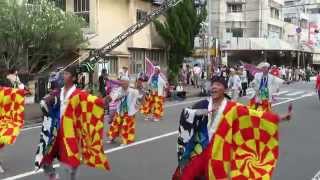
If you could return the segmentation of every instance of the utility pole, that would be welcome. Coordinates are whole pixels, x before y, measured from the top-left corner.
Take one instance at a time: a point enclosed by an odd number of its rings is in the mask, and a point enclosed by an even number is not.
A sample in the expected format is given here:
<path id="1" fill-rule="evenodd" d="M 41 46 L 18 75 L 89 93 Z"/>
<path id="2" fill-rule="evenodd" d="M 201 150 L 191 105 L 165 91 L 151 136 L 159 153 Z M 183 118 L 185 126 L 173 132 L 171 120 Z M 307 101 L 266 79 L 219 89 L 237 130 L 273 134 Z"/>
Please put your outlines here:
<path id="1" fill-rule="evenodd" d="M 207 61 L 206 74 L 208 79 L 209 75 L 209 70 L 208 66 L 209 64 L 213 65 L 213 61 L 211 59 L 211 55 L 210 51 L 213 46 L 212 37 L 211 39 L 212 35 L 211 19 L 212 17 L 212 8 L 211 10 L 212 4 L 211 6 L 212 1 L 210 0 L 208 0 L 207 2 L 208 22 L 208 31 L 207 29 L 208 35 L 208 44 L 207 57 Z M 217 53 L 216 51 L 215 53 Z M 212 65 L 211 67 L 213 67 Z M 211 73 L 213 73 L 212 71 Z M 213 69 L 212 70 L 213 72 Z"/>

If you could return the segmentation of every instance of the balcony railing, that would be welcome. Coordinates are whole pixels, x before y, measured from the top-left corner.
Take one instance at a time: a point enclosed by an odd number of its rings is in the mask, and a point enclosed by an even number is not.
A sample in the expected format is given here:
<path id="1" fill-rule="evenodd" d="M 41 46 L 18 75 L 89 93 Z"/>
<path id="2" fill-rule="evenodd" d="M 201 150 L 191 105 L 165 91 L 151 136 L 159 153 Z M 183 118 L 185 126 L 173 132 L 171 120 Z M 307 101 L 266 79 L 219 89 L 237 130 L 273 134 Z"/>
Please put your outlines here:
<path id="1" fill-rule="evenodd" d="M 246 0 L 226 0 L 227 3 L 232 4 L 242 4 L 246 3 Z"/>
<path id="2" fill-rule="evenodd" d="M 227 13 L 226 16 L 226 21 L 232 22 L 233 21 L 239 21 L 237 22 L 242 21 L 244 21 L 244 14 L 241 12 L 229 12 L 231 13 Z"/>

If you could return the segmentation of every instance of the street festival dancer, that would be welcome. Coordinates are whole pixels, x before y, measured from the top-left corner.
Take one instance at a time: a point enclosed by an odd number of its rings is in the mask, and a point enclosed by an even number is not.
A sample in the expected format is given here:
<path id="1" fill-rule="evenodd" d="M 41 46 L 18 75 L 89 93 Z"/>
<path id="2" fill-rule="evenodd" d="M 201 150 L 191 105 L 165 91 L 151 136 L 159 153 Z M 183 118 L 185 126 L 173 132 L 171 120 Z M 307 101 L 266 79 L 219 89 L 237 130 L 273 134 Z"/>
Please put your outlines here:
<path id="1" fill-rule="evenodd" d="M 121 146 L 129 144 L 135 141 L 135 126 L 136 124 L 135 115 L 138 110 L 137 105 L 138 99 L 141 98 L 141 97 L 138 90 L 133 88 L 129 87 L 129 80 L 127 77 L 123 76 L 122 78 L 121 76 L 121 87 L 118 91 L 120 92 L 115 95 L 112 95 L 112 100 L 118 102 L 117 105 L 117 111 L 111 123 L 109 131 L 107 135 L 108 135 L 109 139 L 108 143 L 112 143 L 120 134 L 122 138 L 122 142 Z"/>
<path id="2" fill-rule="evenodd" d="M 255 94 L 254 95 L 251 99 L 249 103 L 249 107 L 253 109 L 267 111 L 272 111 L 271 104 L 273 100 L 273 94 L 279 91 L 279 87 L 284 81 L 281 79 L 277 77 L 270 74 L 269 75 L 269 70 L 270 64 L 266 62 L 262 62 L 256 67 L 262 71 L 260 72 L 256 72 L 254 75 L 254 79 L 252 83 L 253 89 L 255 90 Z"/>
<path id="3" fill-rule="evenodd" d="M 0 150 L 6 145 L 13 144 L 16 140 L 17 137 L 20 133 L 20 131 L 24 124 L 24 106 L 25 98 L 26 91 L 22 89 L 16 89 L 5 87 L 1 87 L 0 85 Z M 4 173 L 5 172 L 2 166 L 1 161 L 0 163 L 0 173 Z"/>
<path id="4" fill-rule="evenodd" d="M 88 94 L 86 92 L 76 88 L 75 84 L 77 75 L 77 68 L 74 66 L 70 66 L 65 70 L 63 75 L 64 81 L 64 85 L 63 89 L 57 88 L 42 100 L 41 104 L 41 108 L 43 112 L 43 121 L 42 130 L 40 134 L 40 142 L 37 148 L 35 162 L 36 170 L 43 168 L 45 173 L 50 180 L 58 179 L 59 176 L 53 166 L 54 159 L 57 158 L 60 162 L 65 171 L 63 171 L 61 179 L 68 179 L 75 180 L 77 171 L 80 164 L 84 164 L 91 167 L 109 170 L 109 164 L 103 150 L 103 131 L 104 125 L 103 121 L 104 109 L 104 100 Z"/>
<path id="5" fill-rule="evenodd" d="M 291 119 L 291 110 L 287 113 L 281 116 L 271 112 L 259 111 L 251 109 L 246 106 L 227 99 L 225 94 L 227 87 L 227 83 L 222 76 L 212 78 L 212 94 L 210 98 L 198 102 L 191 108 L 185 108 L 181 114 L 179 127 L 178 148 L 178 168 L 173 176 L 173 180 L 184 180 L 205 179 L 209 180 L 220 179 L 271 179 L 278 157 L 278 134 L 279 122 Z"/>
<path id="6" fill-rule="evenodd" d="M 161 75 L 160 70 L 160 66 L 156 66 L 155 65 L 153 74 L 149 77 L 148 85 L 150 90 L 150 94 L 146 96 L 145 97 L 144 102 L 142 105 L 141 110 L 140 108 L 141 113 L 148 117 L 144 120 L 149 120 L 153 119 L 153 121 L 158 122 L 163 117 L 164 113 L 164 99 L 165 93 L 164 91 L 166 87 L 166 81 Z"/>

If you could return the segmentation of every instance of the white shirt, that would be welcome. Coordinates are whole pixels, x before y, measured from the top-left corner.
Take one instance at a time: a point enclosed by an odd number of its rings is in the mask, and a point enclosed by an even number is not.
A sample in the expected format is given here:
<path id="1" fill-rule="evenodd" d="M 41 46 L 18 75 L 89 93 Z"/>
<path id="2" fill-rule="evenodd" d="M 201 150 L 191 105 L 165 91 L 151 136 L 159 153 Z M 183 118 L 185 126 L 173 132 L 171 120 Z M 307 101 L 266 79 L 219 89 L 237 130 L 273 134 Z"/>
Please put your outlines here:
<path id="1" fill-rule="evenodd" d="M 228 83 L 228 87 L 233 90 L 239 90 L 241 87 L 241 81 L 239 76 L 238 75 L 234 75 L 230 77 Z"/>
<path id="2" fill-rule="evenodd" d="M 66 108 L 68 104 L 70 96 L 71 96 L 76 89 L 76 87 L 74 84 L 65 94 L 64 91 L 64 86 L 61 90 L 60 95 L 60 103 L 61 101 L 60 105 L 61 103 L 60 108 L 60 117 L 61 119 L 64 114 Z"/>
<path id="3" fill-rule="evenodd" d="M 129 79 L 129 74 L 127 70 L 122 69 L 120 73 L 119 72 L 120 76 L 119 74 L 119 79 L 123 78 L 121 77 L 126 77 L 124 78 Z"/>
<path id="4" fill-rule="evenodd" d="M 247 83 L 248 81 L 247 75 L 247 71 L 243 71 L 241 75 L 240 76 L 241 83 Z"/>
<path id="5" fill-rule="evenodd" d="M 24 89 L 25 86 L 24 85 L 20 80 L 18 75 L 14 74 L 8 74 L 6 78 L 9 80 L 14 87 L 15 88 Z"/>
<path id="6" fill-rule="evenodd" d="M 210 142 L 212 138 L 217 129 L 220 122 L 222 118 L 223 112 L 227 104 L 227 100 L 225 98 L 222 102 L 218 110 L 214 116 L 213 116 L 212 112 L 213 106 L 213 101 L 211 97 L 210 97 L 209 101 L 208 110 L 209 114 L 208 115 L 208 122 L 207 126 L 209 139 Z"/>
<path id="7" fill-rule="evenodd" d="M 194 74 L 196 75 L 200 75 L 201 71 L 201 68 L 197 66 L 196 65 L 193 69 Z"/>
<path id="8" fill-rule="evenodd" d="M 164 97 L 165 95 L 165 91 L 164 91 L 166 87 L 166 82 L 160 74 L 159 73 L 158 79 L 158 83 L 157 87 L 158 85 L 158 89 L 157 93 L 158 91 L 158 96 Z M 149 79 L 148 83 L 149 87 L 151 85 L 152 77 L 154 74 L 152 74 Z"/>
<path id="9" fill-rule="evenodd" d="M 138 111 L 137 104 L 138 106 L 137 100 L 143 96 L 141 95 L 140 95 L 138 90 L 129 87 L 126 92 L 123 88 L 119 89 L 120 93 L 119 93 L 114 97 L 113 98 L 120 98 L 124 96 L 125 95 L 127 95 L 127 99 L 128 115 L 131 116 L 136 115 L 134 114 Z M 117 107 L 117 111 L 119 114 L 120 110 L 121 103 L 118 103 Z M 114 100 L 116 99 L 112 99 Z"/>
<path id="10" fill-rule="evenodd" d="M 177 92 L 182 92 L 183 90 L 183 86 L 177 86 L 176 89 Z"/>
<path id="11" fill-rule="evenodd" d="M 268 83 L 269 97 L 269 101 L 272 102 L 272 97 L 273 93 L 274 93 L 278 90 L 280 85 L 284 82 L 283 80 L 277 77 L 272 75 L 273 74 L 268 74 Z M 254 86 L 253 87 L 255 91 L 255 94 L 252 95 L 256 96 L 257 92 L 259 92 L 260 84 L 263 77 L 264 76 L 262 72 L 258 72 L 260 73 L 256 73 L 253 82 Z M 259 97 L 257 100 L 260 101 Z"/>

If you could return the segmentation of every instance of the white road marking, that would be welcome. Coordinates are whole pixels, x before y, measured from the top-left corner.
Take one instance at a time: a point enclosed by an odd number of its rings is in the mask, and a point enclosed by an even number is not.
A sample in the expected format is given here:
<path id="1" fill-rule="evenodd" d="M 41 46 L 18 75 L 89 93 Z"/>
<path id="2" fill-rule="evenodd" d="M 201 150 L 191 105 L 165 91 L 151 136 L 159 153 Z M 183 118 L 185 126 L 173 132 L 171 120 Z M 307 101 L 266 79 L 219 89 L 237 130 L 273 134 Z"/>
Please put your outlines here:
<path id="1" fill-rule="evenodd" d="M 275 100 L 279 100 L 277 99 L 282 100 L 288 100 L 293 98 L 278 97 L 275 97 Z"/>
<path id="2" fill-rule="evenodd" d="M 306 93 L 303 91 L 296 91 L 298 92 L 295 92 L 291 93 L 285 95 L 287 96 L 294 96 Z"/>
<path id="3" fill-rule="evenodd" d="M 150 142 L 167 137 L 178 134 L 178 131 L 175 131 L 171 132 L 157 136 L 139 141 L 136 142 L 128 145 L 126 146 L 119 147 L 108 149 L 110 150 L 105 150 L 104 152 L 108 154 L 113 152 L 129 148 L 129 147 L 133 147 L 138 145 Z M 35 171 L 31 171 L 23 173 L 13 176 L 2 179 L 4 180 L 15 180 L 24 178 L 30 176 L 38 174 L 44 171 L 40 170 L 36 172 Z M 288 100 L 273 104 L 272 103 L 272 107 L 278 106 L 286 103 L 295 101 L 308 97 L 316 95 L 316 93 L 310 93 L 306 94 L 297 98 L 293 98 Z M 58 164 L 54 164 L 54 166 L 55 168 L 61 166 Z"/>
<path id="4" fill-rule="evenodd" d="M 311 179 L 313 180 L 320 180 L 320 171 L 318 171 L 316 175 Z"/>
<path id="5" fill-rule="evenodd" d="M 277 93 L 275 93 L 273 94 L 277 96 L 288 93 L 290 91 L 281 91 Z"/>

